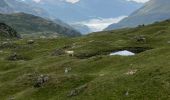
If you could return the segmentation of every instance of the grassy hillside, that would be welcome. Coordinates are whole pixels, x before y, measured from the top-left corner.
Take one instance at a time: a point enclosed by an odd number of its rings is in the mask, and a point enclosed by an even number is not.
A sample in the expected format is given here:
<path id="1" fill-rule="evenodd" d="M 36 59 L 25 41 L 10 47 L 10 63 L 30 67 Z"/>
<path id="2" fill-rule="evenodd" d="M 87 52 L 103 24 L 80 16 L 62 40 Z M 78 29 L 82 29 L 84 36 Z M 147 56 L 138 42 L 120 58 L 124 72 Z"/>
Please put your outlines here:
<path id="1" fill-rule="evenodd" d="M 43 18 L 29 14 L 23 13 L 17 13 L 15 14 L 0 14 L 0 22 L 3 22 L 14 28 L 17 32 L 24 34 L 31 35 L 31 34 L 33 35 L 37 35 L 41 36 L 45 35 L 49 36 L 47 35 L 57 36 L 61 35 L 70 36 L 80 36 L 80 33 L 75 30 L 71 28 L 69 28 L 59 24 L 56 24 L 56 23 L 49 20 L 47 20 Z"/>
<path id="2" fill-rule="evenodd" d="M 42 39 L 36 39 L 34 43 L 28 43 L 28 40 L 20 40 L 11 42 L 7 45 L 0 45 L 1 49 L 0 56 L 0 96 L 2 100 L 10 99 L 23 100 L 168 100 L 170 96 L 170 62 L 169 64 L 170 56 L 170 21 L 166 21 L 147 26 L 142 26 L 132 29 L 124 29 L 112 31 L 109 31 L 91 34 L 87 36 L 75 38 Z M 138 53 L 134 56 L 125 57 L 121 56 L 109 56 L 108 54 L 113 51 L 121 50 L 125 49 Z M 40 76 L 44 75 L 49 79 L 38 87 L 36 83 Z M 62 52 L 65 50 L 74 50 L 75 53 L 73 57 L 69 56 Z M 69 69 L 69 71 L 65 73 L 65 69 Z"/>

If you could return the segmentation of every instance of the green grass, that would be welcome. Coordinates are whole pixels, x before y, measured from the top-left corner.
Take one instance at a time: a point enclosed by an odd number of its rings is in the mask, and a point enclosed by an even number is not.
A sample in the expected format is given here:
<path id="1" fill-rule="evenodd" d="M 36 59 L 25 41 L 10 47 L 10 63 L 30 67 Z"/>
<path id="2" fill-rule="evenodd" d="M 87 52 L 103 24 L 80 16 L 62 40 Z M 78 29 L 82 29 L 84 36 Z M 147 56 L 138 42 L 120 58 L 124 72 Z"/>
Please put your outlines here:
<path id="1" fill-rule="evenodd" d="M 27 39 L 21 40 L 14 40 L 15 48 L 11 47 L 7 48 L 7 47 L 0 49 L 4 52 L 0 53 L 0 96 L 2 100 L 5 100 L 13 96 L 17 100 L 168 100 L 170 97 L 170 50 L 170 44 L 167 42 L 170 41 L 170 24 L 169 20 L 164 22 L 158 23 L 144 27 L 140 27 L 132 29 L 124 29 L 112 31 L 95 33 L 86 36 L 74 38 L 41 39 L 35 39 L 35 44 L 27 44 Z M 146 47 L 153 48 L 146 51 L 139 53 L 134 56 L 125 57 L 121 56 L 107 56 L 111 52 L 128 47 Z M 36 76 L 41 74 L 49 75 L 49 81 L 39 88 L 34 88 L 33 86 L 35 82 Z M 57 56 L 52 56 L 53 52 L 58 49 L 62 49 L 65 47 L 69 47 L 66 49 L 75 51 L 75 56 L 71 57 L 65 54 Z M 32 58 L 28 60 L 10 61 L 5 59 L 15 52 L 25 57 Z M 72 90 L 82 86 L 83 85 L 87 85 L 87 88 L 82 89 L 76 96 L 69 97 L 67 96 L 70 92 Z M 146 42 L 137 42 L 133 37 L 142 35 L 146 38 Z M 131 70 L 138 70 L 134 75 L 125 74 Z M 64 72 L 65 68 L 71 68 L 70 72 L 66 74 Z"/>

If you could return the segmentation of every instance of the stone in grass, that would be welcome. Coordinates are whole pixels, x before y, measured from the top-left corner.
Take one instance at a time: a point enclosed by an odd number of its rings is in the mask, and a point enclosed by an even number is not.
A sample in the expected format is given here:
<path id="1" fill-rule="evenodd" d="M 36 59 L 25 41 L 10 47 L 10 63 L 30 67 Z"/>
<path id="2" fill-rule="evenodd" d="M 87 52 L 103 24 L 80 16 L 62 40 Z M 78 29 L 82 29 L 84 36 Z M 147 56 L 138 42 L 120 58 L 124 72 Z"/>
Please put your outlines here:
<path id="1" fill-rule="evenodd" d="M 72 70 L 71 66 L 70 68 L 65 68 L 64 73 L 65 71 L 65 75 L 66 74 L 70 71 Z"/>
<path id="2" fill-rule="evenodd" d="M 87 88 L 87 84 L 86 84 L 84 85 L 83 85 L 72 90 L 71 90 L 67 96 L 70 97 L 76 96 L 80 94 L 82 92 Z"/>
<path id="3" fill-rule="evenodd" d="M 39 75 L 41 76 L 37 76 L 39 77 L 37 78 L 35 83 L 34 86 L 36 88 L 43 87 L 41 86 L 49 81 L 49 76 L 45 75 Z"/>
<path id="4" fill-rule="evenodd" d="M 125 73 L 127 75 L 132 75 L 137 74 L 135 73 L 139 70 L 136 69 L 132 70 L 132 69 Z"/>
<path id="5" fill-rule="evenodd" d="M 128 90 L 125 94 L 125 96 L 128 96 L 129 95 L 129 91 Z"/>
<path id="6" fill-rule="evenodd" d="M 10 96 L 8 100 L 14 100 L 16 99 L 12 96 L 11 98 Z"/>
<path id="7" fill-rule="evenodd" d="M 8 58 L 8 60 L 12 61 L 21 60 L 23 59 L 21 56 L 16 53 L 11 54 Z"/>
<path id="8" fill-rule="evenodd" d="M 28 39 L 27 44 L 34 44 L 36 42 L 33 40 L 29 40 Z"/>
<path id="9" fill-rule="evenodd" d="M 7 60 L 12 61 L 27 60 L 31 60 L 27 57 L 25 57 L 19 54 L 15 53 L 11 54 L 7 59 Z"/>
<path id="10" fill-rule="evenodd" d="M 62 49 L 57 49 L 50 55 L 55 56 L 59 56 L 65 54 L 64 50 Z"/>
<path id="11" fill-rule="evenodd" d="M 135 36 L 134 38 L 136 41 L 137 42 L 145 43 L 146 42 L 146 38 L 142 35 L 138 35 L 140 36 Z"/>

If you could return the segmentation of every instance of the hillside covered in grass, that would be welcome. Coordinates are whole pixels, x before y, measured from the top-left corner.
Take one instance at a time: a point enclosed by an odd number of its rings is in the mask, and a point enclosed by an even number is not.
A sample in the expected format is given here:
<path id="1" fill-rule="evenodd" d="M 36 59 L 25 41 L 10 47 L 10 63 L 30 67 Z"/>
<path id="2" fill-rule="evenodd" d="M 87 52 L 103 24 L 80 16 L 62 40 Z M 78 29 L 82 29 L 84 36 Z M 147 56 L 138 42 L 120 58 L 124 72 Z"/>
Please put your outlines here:
<path id="1" fill-rule="evenodd" d="M 2 100 L 10 99 L 19 100 L 168 100 L 170 96 L 170 62 L 169 64 L 170 56 L 170 21 L 168 20 L 163 22 L 157 23 L 147 26 L 141 26 L 131 29 L 123 29 L 112 31 L 108 31 L 96 33 L 81 37 L 73 38 L 42 39 L 36 39 L 32 42 L 28 39 L 9 41 L 8 44 L 0 44 L 0 96 Z M 137 54 L 134 56 L 109 56 L 110 53 L 114 51 L 124 50 L 126 49 Z M 74 55 L 70 56 L 63 51 L 74 51 Z"/>
<path id="2" fill-rule="evenodd" d="M 81 35 L 80 32 L 77 31 L 71 27 L 69 27 L 65 25 L 58 23 L 52 22 L 54 21 L 49 20 L 36 16 L 30 14 L 22 13 L 16 13 L 12 14 L 0 14 L 0 22 L 6 23 L 8 25 L 14 28 L 18 33 L 27 35 L 31 35 L 35 37 L 45 36 L 52 36 L 50 37 L 57 36 L 71 36 L 69 37 L 79 36 Z"/>

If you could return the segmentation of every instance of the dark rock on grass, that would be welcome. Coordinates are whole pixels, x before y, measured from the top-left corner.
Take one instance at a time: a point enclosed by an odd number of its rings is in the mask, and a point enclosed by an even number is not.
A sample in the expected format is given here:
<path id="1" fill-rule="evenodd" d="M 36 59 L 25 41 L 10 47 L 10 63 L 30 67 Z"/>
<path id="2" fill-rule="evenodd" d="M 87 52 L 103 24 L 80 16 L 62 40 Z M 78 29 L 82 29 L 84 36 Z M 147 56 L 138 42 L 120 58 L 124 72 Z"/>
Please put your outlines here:
<path id="1" fill-rule="evenodd" d="M 64 50 L 62 49 L 57 49 L 50 55 L 55 56 L 59 56 L 65 54 Z"/>
<path id="2" fill-rule="evenodd" d="M 136 42 L 143 43 L 147 42 L 146 41 L 146 40 L 145 36 L 139 35 L 140 36 L 135 36 L 134 38 Z"/>
<path id="3" fill-rule="evenodd" d="M 18 46 L 18 45 L 12 42 L 9 42 L 5 41 L 1 43 L 0 44 L 0 49 L 4 49 L 7 48 L 5 49 L 17 48 Z"/>
<path id="4" fill-rule="evenodd" d="M 68 49 L 73 47 L 70 45 L 64 45 L 66 46 L 62 47 L 62 49 Z"/>
<path id="5" fill-rule="evenodd" d="M 87 88 L 87 84 L 86 84 L 84 85 L 83 85 L 72 90 L 71 90 L 67 96 L 70 97 L 76 96 L 80 94 L 82 92 Z"/>
<path id="6" fill-rule="evenodd" d="M 11 54 L 7 59 L 7 60 L 12 61 L 25 60 L 30 60 L 30 58 L 22 56 L 22 55 L 15 53 Z"/>
<path id="7" fill-rule="evenodd" d="M 36 88 L 42 87 L 43 85 L 49 81 L 49 76 L 47 75 L 39 75 L 41 76 L 37 76 L 39 77 L 37 78 L 35 83 L 34 86 Z"/>
<path id="8" fill-rule="evenodd" d="M 28 39 L 27 44 L 34 44 L 36 42 L 33 40 L 29 40 Z"/>

